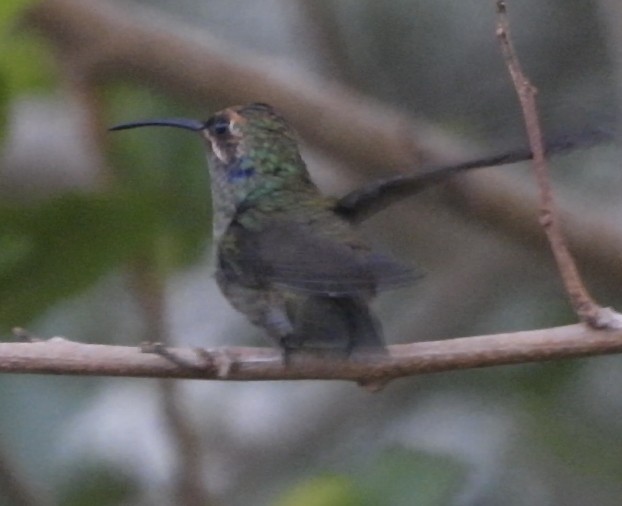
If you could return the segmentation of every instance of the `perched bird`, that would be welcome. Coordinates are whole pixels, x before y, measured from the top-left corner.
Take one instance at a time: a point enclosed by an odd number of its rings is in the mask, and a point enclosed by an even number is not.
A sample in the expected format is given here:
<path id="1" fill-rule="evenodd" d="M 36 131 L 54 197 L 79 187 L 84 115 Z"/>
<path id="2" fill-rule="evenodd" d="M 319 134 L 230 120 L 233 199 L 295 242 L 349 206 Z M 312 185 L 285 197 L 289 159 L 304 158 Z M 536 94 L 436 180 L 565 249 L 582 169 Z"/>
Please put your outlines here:
<path id="1" fill-rule="evenodd" d="M 337 200 L 322 195 L 310 178 L 293 132 L 284 119 L 266 104 L 255 103 L 223 110 L 204 122 L 186 119 L 159 119 L 119 125 L 110 130 L 117 130 L 146 126 L 168 126 L 188 129 L 200 133 L 209 148 L 209 165 L 214 212 L 213 233 L 217 257 L 216 279 L 224 295 L 236 309 L 245 314 L 251 322 L 265 329 L 274 342 L 287 352 L 302 348 L 330 348 L 349 353 L 354 347 L 380 347 L 384 344 L 380 325 L 369 309 L 369 302 L 377 292 L 411 283 L 417 276 L 415 271 L 382 254 L 375 252 L 361 239 L 348 218 L 337 211 Z"/>
<path id="2" fill-rule="evenodd" d="M 214 239 L 217 257 L 216 279 L 223 293 L 235 308 L 246 315 L 251 322 L 265 329 L 274 342 L 286 351 L 302 348 L 322 348 L 339 349 L 348 353 L 355 347 L 380 347 L 384 343 L 380 326 L 370 311 L 369 302 L 378 291 L 407 285 L 418 277 L 416 271 L 372 250 L 354 230 L 355 224 L 400 199 L 412 195 L 457 173 L 468 170 L 530 159 L 533 155 L 529 149 L 521 149 L 449 166 L 437 167 L 414 174 L 405 174 L 374 182 L 339 199 L 322 196 L 310 178 L 300 154 L 295 135 L 282 117 L 270 105 L 255 103 L 222 110 L 206 121 L 178 118 L 149 120 L 118 125 L 111 131 L 146 126 L 168 126 L 199 132 L 208 146 L 214 213 Z M 565 136 L 546 143 L 547 154 L 555 154 L 611 140 L 612 132 L 596 128 Z"/>

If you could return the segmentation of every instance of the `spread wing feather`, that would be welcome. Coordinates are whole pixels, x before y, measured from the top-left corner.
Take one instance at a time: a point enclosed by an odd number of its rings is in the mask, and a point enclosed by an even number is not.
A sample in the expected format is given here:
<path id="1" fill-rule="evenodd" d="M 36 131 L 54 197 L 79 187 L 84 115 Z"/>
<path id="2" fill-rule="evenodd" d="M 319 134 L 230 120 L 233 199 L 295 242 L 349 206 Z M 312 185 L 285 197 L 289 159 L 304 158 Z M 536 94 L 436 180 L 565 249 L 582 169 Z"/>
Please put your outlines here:
<path id="1" fill-rule="evenodd" d="M 373 252 L 363 245 L 340 240 L 321 233 L 312 226 L 283 220 L 274 220 L 256 232 L 241 229 L 240 225 L 232 224 L 228 232 L 230 248 L 226 255 L 221 255 L 221 266 L 228 264 L 235 265 L 238 276 L 257 285 L 274 284 L 296 291 L 337 296 L 353 295 L 409 285 L 421 275 L 415 269 L 402 265 L 387 256 Z"/>

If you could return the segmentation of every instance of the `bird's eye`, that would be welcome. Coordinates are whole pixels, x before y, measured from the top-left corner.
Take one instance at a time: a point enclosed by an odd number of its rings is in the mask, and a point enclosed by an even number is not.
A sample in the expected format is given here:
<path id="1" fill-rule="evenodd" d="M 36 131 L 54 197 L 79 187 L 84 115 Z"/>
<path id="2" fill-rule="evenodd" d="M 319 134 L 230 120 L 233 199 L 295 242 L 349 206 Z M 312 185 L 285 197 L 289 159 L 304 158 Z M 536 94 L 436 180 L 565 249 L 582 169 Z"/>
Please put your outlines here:
<path id="1" fill-rule="evenodd" d="M 228 121 L 224 119 L 218 119 L 214 124 L 212 128 L 215 135 L 222 136 L 228 133 L 229 133 L 229 128 L 230 126 Z"/>

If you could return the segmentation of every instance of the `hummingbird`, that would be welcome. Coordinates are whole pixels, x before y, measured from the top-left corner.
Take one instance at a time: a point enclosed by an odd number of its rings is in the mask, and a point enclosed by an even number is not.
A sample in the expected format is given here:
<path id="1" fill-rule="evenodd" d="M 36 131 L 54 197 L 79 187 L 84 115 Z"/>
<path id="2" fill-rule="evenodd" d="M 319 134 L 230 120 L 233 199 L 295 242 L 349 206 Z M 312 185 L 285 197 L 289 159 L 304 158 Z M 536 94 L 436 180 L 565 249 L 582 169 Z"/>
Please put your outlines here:
<path id="1" fill-rule="evenodd" d="M 224 109 L 205 121 L 181 118 L 160 119 L 121 124 L 110 130 L 117 130 L 147 126 L 165 126 L 181 128 L 199 133 L 207 145 L 213 207 L 213 239 L 216 246 L 216 279 L 220 289 L 233 307 L 242 313 L 254 324 L 264 329 L 273 342 L 287 352 L 300 349 L 321 349 L 340 350 L 348 354 L 356 347 L 384 347 L 381 326 L 368 305 L 379 291 L 411 284 L 419 275 L 416 270 L 372 249 L 360 236 L 349 218 L 337 212 L 337 199 L 322 195 L 311 179 L 293 131 L 284 119 L 269 104 L 253 103 Z"/>
<path id="2" fill-rule="evenodd" d="M 242 313 L 254 324 L 262 328 L 285 353 L 300 349 L 337 349 L 349 354 L 354 348 L 381 348 L 385 345 L 380 324 L 368 305 L 378 292 L 411 284 L 420 276 L 418 271 L 372 249 L 358 234 L 355 225 L 401 198 L 415 194 L 460 172 L 530 159 L 533 155 L 529 149 L 521 149 L 457 164 L 431 168 L 415 174 L 407 173 L 373 182 L 340 198 L 323 196 L 311 179 L 300 153 L 295 134 L 283 117 L 267 104 L 252 103 L 221 110 L 205 121 L 183 118 L 155 119 L 121 124 L 109 129 L 113 131 L 148 126 L 163 126 L 180 128 L 198 133 L 207 146 L 214 216 L 213 237 L 216 248 L 216 280 L 222 292 L 234 308 Z M 588 147 L 611 138 L 612 134 L 606 130 L 593 129 L 545 143 L 547 154 L 555 154 L 581 147 Z"/>

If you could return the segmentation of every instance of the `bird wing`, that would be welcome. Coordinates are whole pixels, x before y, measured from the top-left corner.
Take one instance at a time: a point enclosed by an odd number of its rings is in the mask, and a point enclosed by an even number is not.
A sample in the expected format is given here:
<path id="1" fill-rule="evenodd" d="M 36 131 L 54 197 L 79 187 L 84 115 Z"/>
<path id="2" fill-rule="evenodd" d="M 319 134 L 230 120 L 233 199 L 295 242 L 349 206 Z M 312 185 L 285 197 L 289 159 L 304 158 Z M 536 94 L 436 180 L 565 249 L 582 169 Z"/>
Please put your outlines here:
<path id="1" fill-rule="evenodd" d="M 248 230 L 236 222 L 232 223 L 220 251 L 220 262 L 224 271 L 257 284 L 271 284 L 302 292 L 340 296 L 368 293 L 410 284 L 421 275 L 415 269 L 402 265 L 389 257 L 369 250 L 362 243 L 344 240 L 324 234 L 311 225 L 287 220 L 277 219 L 263 224 L 259 230 Z"/>
<path id="2" fill-rule="evenodd" d="M 531 159 L 534 155 L 529 148 L 520 148 L 474 160 L 442 166 L 430 167 L 413 174 L 403 174 L 375 181 L 342 197 L 336 202 L 334 210 L 338 214 L 342 216 L 352 223 L 358 223 L 404 198 L 412 196 L 436 184 L 444 182 L 451 176 L 474 169 L 510 164 Z M 545 153 L 550 156 L 564 153 L 577 149 L 583 149 L 598 145 L 605 142 L 613 140 L 615 133 L 610 128 L 598 126 L 545 140 Z"/>

